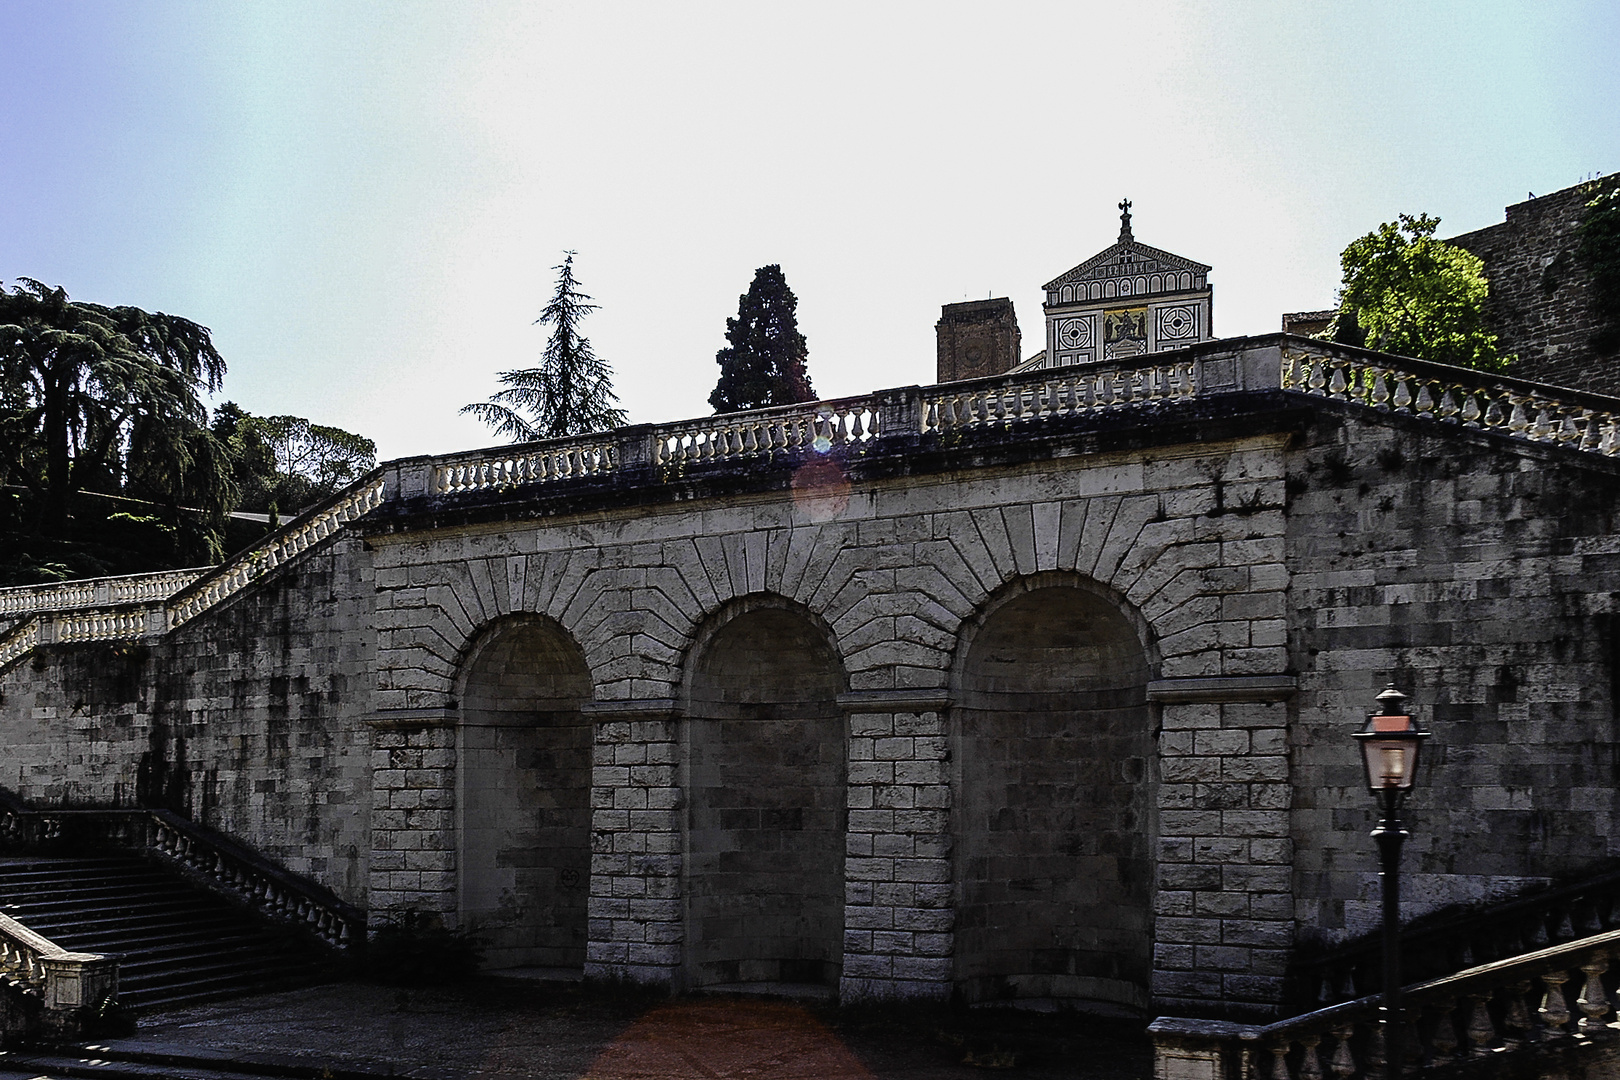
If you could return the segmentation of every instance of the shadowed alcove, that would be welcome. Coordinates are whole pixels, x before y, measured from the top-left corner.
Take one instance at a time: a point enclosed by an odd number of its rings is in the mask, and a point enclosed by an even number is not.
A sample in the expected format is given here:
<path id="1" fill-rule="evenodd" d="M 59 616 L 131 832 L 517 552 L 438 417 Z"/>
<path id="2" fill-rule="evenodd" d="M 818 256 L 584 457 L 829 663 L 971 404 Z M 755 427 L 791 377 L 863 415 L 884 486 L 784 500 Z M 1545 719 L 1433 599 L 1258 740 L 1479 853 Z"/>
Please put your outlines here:
<path id="1" fill-rule="evenodd" d="M 689 804 L 687 870 L 687 977 L 693 985 L 780 983 L 837 985 L 841 970 L 844 892 L 845 721 L 835 699 L 844 686 L 843 669 L 824 632 L 798 608 L 762 606 L 736 614 L 697 647 L 691 673 L 686 730 Z"/>
<path id="2" fill-rule="evenodd" d="M 566 633 L 547 619 L 518 618 L 495 625 L 478 640 L 465 666 L 458 754 L 460 924 L 479 935 L 487 967 L 584 968 L 590 856 L 590 791 L 593 733 L 579 706 L 592 695 L 589 675 L 580 651 Z"/>
<path id="3" fill-rule="evenodd" d="M 1061 584 L 1022 590 L 995 607 L 971 637 L 961 669 L 959 706 L 955 711 L 956 981 L 967 1000 L 1084 999 L 1146 1007 L 1151 966 L 1152 818 L 1149 786 L 1153 741 L 1145 691 L 1150 667 L 1135 628 L 1107 599 L 1083 587 Z"/>

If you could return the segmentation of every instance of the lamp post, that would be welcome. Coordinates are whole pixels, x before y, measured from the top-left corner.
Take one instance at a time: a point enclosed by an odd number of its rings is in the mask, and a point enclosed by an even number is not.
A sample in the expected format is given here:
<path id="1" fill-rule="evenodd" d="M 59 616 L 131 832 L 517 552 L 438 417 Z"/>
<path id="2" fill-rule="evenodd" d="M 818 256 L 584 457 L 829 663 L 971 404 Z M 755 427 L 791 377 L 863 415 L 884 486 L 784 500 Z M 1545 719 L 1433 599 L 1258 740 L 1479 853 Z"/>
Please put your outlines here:
<path id="1" fill-rule="evenodd" d="M 1379 800 L 1380 821 L 1371 834 L 1379 848 L 1381 864 L 1383 956 L 1383 989 L 1382 1024 L 1386 1078 L 1396 1080 L 1401 1074 L 1399 864 L 1402 845 L 1408 834 L 1398 817 L 1406 794 L 1413 786 L 1421 744 L 1429 736 L 1403 708 L 1406 698 L 1392 683 L 1377 699 L 1383 711 L 1369 716 L 1366 727 L 1353 735 L 1360 742 L 1368 787 Z"/>

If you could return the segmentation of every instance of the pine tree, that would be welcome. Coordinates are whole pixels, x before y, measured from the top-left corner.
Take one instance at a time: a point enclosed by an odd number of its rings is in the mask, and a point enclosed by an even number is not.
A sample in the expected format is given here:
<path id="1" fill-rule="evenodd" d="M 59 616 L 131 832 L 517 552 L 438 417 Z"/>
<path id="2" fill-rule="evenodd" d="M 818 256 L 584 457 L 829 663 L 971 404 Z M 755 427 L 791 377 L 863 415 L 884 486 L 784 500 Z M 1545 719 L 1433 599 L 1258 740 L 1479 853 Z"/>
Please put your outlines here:
<path id="1" fill-rule="evenodd" d="M 796 323 L 797 301 L 778 264 L 759 267 L 747 293 L 739 298 L 739 316 L 727 319 L 727 347 L 718 351 L 716 359 L 722 370 L 718 383 L 708 401 L 720 413 L 816 400 L 806 368 L 807 344 Z"/>
<path id="2" fill-rule="evenodd" d="M 572 270 L 573 251 L 569 251 L 559 267 L 556 290 L 535 324 L 554 327 L 538 367 L 501 372 L 498 377 L 505 388 L 494 393 L 488 401 L 465 405 L 460 412 L 474 415 L 514 442 L 563 437 L 603 430 L 625 424 L 626 412 L 617 407 L 610 366 L 593 352 L 589 341 L 578 330 L 584 316 L 598 307 L 582 292 Z"/>

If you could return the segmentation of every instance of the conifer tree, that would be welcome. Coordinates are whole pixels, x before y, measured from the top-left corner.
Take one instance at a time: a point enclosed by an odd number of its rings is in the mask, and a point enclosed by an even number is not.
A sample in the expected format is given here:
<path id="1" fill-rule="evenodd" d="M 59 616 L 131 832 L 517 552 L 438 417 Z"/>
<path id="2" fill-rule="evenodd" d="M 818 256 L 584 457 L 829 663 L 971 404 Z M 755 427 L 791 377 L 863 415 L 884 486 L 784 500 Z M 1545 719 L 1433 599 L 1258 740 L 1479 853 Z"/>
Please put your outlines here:
<path id="1" fill-rule="evenodd" d="M 709 400 L 712 407 L 719 413 L 815 400 L 815 396 L 806 370 L 807 344 L 796 323 L 797 298 L 787 284 L 779 265 L 772 264 L 758 269 L 747 293 L 739 298 L 739 316 L 727 319 L 727 347 L 718 351 L 716 359 L 722 370 L 719 381 Z"/>
<path id="2" fill-rule="evenodd" d="M 473 414 L 513 442 L 562 437 L 613 428 L 625 423 L 626 411 L 617 407 L 610 365 L 594 354 L 589 340 L 579 333 L 584 316 L 598 307 L 583 293 L 571 269 L 574 252 L 568 251 L 564 263 L 556 267 L 558 278 L 554 294 L 535 323 L 553 328 L 538 367 L 501 372 L 499 376 L 505 388 L 494 393 L 488 401 L 465 405 L 460 412 Z"/>

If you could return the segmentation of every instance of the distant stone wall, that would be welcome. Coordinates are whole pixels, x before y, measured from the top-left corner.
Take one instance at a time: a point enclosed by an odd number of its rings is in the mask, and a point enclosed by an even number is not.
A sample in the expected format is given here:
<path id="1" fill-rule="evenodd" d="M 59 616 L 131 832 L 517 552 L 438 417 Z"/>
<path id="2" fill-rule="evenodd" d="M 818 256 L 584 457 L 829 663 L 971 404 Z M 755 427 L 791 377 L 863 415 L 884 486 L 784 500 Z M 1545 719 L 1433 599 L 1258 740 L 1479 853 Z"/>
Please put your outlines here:
<path id="1" fill-rule="evenodd" d="M 1498 334 L 1501 351 L 1518 356 L 1508 373 L 1519 378 L 1620 396 L 1620 353 L 1599 354 L 1590 340 L 1602 326 L 1593 307 L 1589 272 L 1578 252 L 1581 226 L 1589 200 L 1620 188 L 1620 173 L 1506 207 L 1506 221 L 1449 240 L 1482 258 L 1491 288 L 1486 310 L 1489 326 Z"/>
<path id="2" fill-rule="evenodd" d="M 0 677 L 0 785 L 44 807 L 164 807 L 246 842 L 286 868 L 321 882 L 351 904 L 364 905 L 371 848 L 372 775 L 371 736 L 363 721 L 371 699 L 376 640 L 370 617 L 372 589 L 370 560 L 360 540 L 343 535 L 228 602 L 152 643 L 53 645 L 43 647 Z"/>

